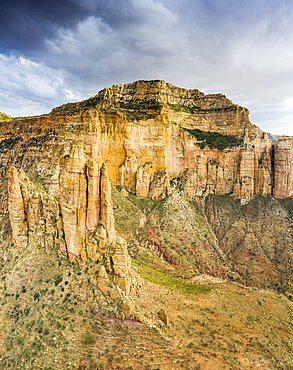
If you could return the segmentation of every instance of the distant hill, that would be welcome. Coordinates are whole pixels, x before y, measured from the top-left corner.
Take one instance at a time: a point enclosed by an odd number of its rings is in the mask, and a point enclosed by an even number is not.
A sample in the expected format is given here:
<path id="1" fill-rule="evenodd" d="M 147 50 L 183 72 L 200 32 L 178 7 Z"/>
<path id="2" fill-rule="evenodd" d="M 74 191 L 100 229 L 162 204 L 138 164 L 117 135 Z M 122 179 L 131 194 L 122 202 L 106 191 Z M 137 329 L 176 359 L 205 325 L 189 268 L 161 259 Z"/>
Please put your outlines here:
<path id="1" fill-rule="evenodd" d="M 14 118 L 12 118 L 12 117 L 4 113 L 0 112 L 0 122 L 4 121 L 8 121 Z"/>
<path id="2" fill-rule="evenodd" d="M 289 135 L 276 135 L 269 133 L 267 133 L 268 137 L 271 139 L 272 143 L 273 144 L 274 144 L 278 141 L 279 137 L 284 136 L 291 136 Z"/>
<path id="3" fill-rule="evenodd" d="M 278 140 L 278 138 L 282 135 L 274 135 L 270 133 L 267 133 L 273 144 L 277 142 Z"/>

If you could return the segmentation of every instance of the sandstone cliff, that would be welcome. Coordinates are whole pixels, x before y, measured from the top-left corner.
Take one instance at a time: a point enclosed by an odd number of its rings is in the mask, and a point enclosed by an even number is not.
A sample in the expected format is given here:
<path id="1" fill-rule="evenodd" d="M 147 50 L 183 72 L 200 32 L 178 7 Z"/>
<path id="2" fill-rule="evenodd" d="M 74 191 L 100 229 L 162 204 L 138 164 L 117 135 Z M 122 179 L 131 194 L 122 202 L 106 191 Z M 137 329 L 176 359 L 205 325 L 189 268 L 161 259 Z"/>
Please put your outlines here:
<path id="1" fill-rule="evenodd" d="M 228 194 L 245 205 L 256 195 L 273 195 L 279 198 L 285 198 L 292 195 L 293 188 L 291 172 L 293 149 L 293 140 L 282 136 L 274 147 L 266 134 L 250 123 L 248 110 L 233 103 L 222 94 L 206 95 L 197 90 L 186 90 L 161 81 L 138 81 L 131 84 L 114 86 L 103 90 L 94 97 L 79 103 L 69 104 L 55 108 L 50 115 L 1 123 L 0 157 L 2 174 L 9 179 L 9 208 L 13 236 L 17 246 L 25 246 L 34 242 L 45 247 L 49 245 L 58 249 L 60 253 L 72 260 L 100 260 L 105 253 L 109 253 L 108 245 L 120 255 L 125 253 L 125 261 L 118 263 L 126 268 L 117 280 L 127 295 L 131 287 L 131 278 L 128 272 L 129 264 L 124 242 L 116 242 L 117 234 L 115 228 L 110 183 L 119 186 L 141 198 L 149 198 L 155 201 L 169 197 L 174 192 L 173 200 L 166 201 L 166 207 L 180 195 L 188 201 L 210 194 Z M 187 244 L 190 255 L 182 265 L 188 265 L 197 256 L 191 265 L 199 271 L 225 276 L 233 266 L 225 263 L 226 247 L 207 233 L 206 238 L 196 235 L 205 247 L 201 248 L 190 240 Z M 140 241 L 155 253 L 175 264 L 182 264 L 182 258 L 176 255 L 177 244 L 165 237 L 145 215 L 141 215 L 140 227 L 144 228 Z M 101 280 L 106 277 L 101 269 Z M 177 225 L 173 232 L 180 233 Z M 119 271 L 111 266 L 111 272 Z"/>
<path id="2" fill-rule="evenodd" d="M 278 141 L 274 147 L 274 184 L 273 193 L 276 198 L 284 198 L 293 196 L 293 137 L 280 137 Z"/>
<path id="3" fill-rule="evenodd" d="M 293 263 L 293 221 L 292 180 L 292 138 L 282 137 L 275 146 L 264 132 L 250 123 L 247 109 L 234 104 L 222 94 L 206 95 L 197 90 L 182 89 L 161 81 L 138 81 L 134 83 L 106 88 L 89 100 L 56 108 L 50 114 L 39 117 L 2 122 L 0 136 L 0 244 L 0 265 L 3 299 L 0 314 L 0 368 L 30 369 L 34 365 L 45 369 L 54 362 L 54 368 L 62 370 L 69 366 L 82 369 L 115 367 L 114 360 L 138 369 L 150 368 L 178 369 L 188 365 L 204 368 L 285 368 L 292 363 L 290 340 L 292 335 Z M 263 288 L 273 288 L 285 294 L 248 288 L 238 283 Z M 145 289 L 141 290 L 141 281 L 143 277 Z"/>
<path id="4" fill-rule="evenodd" d="M 29 178 L 23 171 L 18 171 L 13 167 L 8 168 L 8 186 L 9 196 L 8 201 L 10 222 L 12 230 L 12 236 L 18 249 L 42 248 L 48 251 L 54 249 L 59 251 L 60 255 L 66 256 L 71 262 L 94 261 L 97 269 L 95 278 L 91 280 L 92 284 L 97 290 L 96 301 L 105 305 L 108 299 L 121 299 L 126 296 L 137 295 L 139 287 L 138 278 L 132 267 L 125 240 L 121 237 L 116 237 L 111 196 L 111 189 L 105 164 L 89 162 L 85 159 L 82 146 L 73 146 L 71 152 L 60 160 L 60 170 L 58 187 L 60 191 L 58 198 L 54 195 L 49 195 L 36 179 Z M 122 306 L 120 305 L 120 316 L 125 317 Z"/>
<path id="5" fill-rule="evenodd" d="M 95 161 L 107 162 L 110 183 L 122 186 L 141 197 L 148 196 L 155 199 L 170 194 L 170 181 L 181 178 L 180 185 L 187 197 L 206 195 L 210 193 L 221 194 L 232 194 L 245 203 L 252 198 L 254 194 L 274 194 L 278 197 L 285 197 L 290 193 L 282 193 L 284 177 L 278 166 L 272 167 L 274 160 L 271 141 L 265 133 L 250 123 L 248 110 L 233 103 L 222 94 L 205 95 L 197 90 L 186 90 L 161 81 L 139 81 L 126 85 L 119 85 L 104 89 L 94 97 L 80 103 L 68 104 L 54 109 L 50 115 L 35 118 L 3 123 L 1 133 L 1 150 L 4 154 L 1 159 L 3 166 L 10 162 L 23 169 L 30 168 L 32 161 L 36 161 L 36 170 L 47 176 L 46 180 L 49 186 L 60 156 L 69 151 L 71 146 L 77 144 L 83 144 L 85 158 Z M 18 153 L 15 158 L 11 158 L 12 150 Z M 276 164 L 280 152 L 276 150 Z M 293 187 L 290 178 L 288 188 Z M 275 177 L 274 168 L 278 173 Z"/>

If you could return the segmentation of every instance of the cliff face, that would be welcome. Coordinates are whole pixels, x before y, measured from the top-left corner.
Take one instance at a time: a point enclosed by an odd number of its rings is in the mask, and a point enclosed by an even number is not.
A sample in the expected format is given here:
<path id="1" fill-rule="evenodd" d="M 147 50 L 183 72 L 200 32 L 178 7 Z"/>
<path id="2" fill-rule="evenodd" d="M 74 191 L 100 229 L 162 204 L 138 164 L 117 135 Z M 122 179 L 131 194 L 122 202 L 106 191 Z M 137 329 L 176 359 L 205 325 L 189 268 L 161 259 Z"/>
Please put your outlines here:
<path id="1" fill-rule="evenodd" d="M 278 141 L 274 147 L 274 186 L 273 193 L 276 198 L 284 198 L 293 196 L 293 137 L 280 137 Z"/>
<path id="2" fill-rule="evenodd" d="M 131 290 L 132 282 L 129 259 L 125 242 L 118 239 L 115 228 L 110 183 L 119 186 L 141 198 L 149 198 L 156 202 L 174 194 L 174 200 L 179 195 L 188 201 L 211 194 L 228 194 L 245 205 L 256 195 L 275 195 L 278 199 L 293 195 L 292 170 L 293 140 L 289 138 L 280 138 L 274 149 L 268 136 L 249 122 L 248 110 L 233 103 L 222 94 L 206 95 L 197 90 L 186 90 L 161 81 L 139 81 L 127 85 L 119 85 L 104 89 L 94 97 L 79 103 L 65 105 L 54 109 L 50 115 L 1 123 L 0 161 L 3 178 L 8 174 L 9 186 L 9 210 L 13 236 L 17 247 L 34 243 L 53 246 L 72 261 L 101 260 L 108 261 L 100 272 L 101 281 L 106 280 L 107 270 L 114 274 L 120 286 L 126 295 Z M 190 257 L 195 253 L 199 271 L 225 276 L 230 268 L 224 260 L 226 246 L 218 243 L 216 234 L 202 239 L 203 249 L 193 245 L 192 239 L 187 243 Z M 167 260 L 179 264 L 168 248 L 167 235 L 161 238 L 159 244 L 153 237 L 160 234 L 153 223 L 141 214 L 142 243 Z M 174 232 L 179 233 L 181 226 L 176 226 Z M 111 255 L 111 263 L 107 260 L 106 255 Z M 191 228 L 195 230 L 199 227 L 191 224 Z M 119 268 L 114 265 L 118 260 Z M 203 237 L 197 234 L 199 240 Z"/>
<path id="3" fill-rule="evenodd" d="M 6 157 L 1 158 L 3 165 L 10 161 L 24 169 L 37 159 L 36 169 L 46 175 L 51 176 L 62 154 L 66 154 L 73 144 L 83 144 L 85 158 L 107 162 L 110 183 L 122 186 L 141 197 L 149 196 L 153 198 L 163 197 L 170 193 L 169 182 L 180 177 L 182 180 L 180 185 L 187 197 L 206 195 L 210 193 L 222 194 L 229 193 L 246 202 L 256 194 L 271 194 L 273 181 L 275 188 L 282 187 L 282 175 L 275 178 L 271 165 L 272 159 L 272 144 L 266 134 L 250 123 L 247 109 L 236 105 L 221 94 L 205 95 L 197 90 L 187 90 L 175 87 L 162 81 L 139 81 L 133 84 L 112 86 L 103 90 L 96 96 L 80 103 L 65 105 L 54 109 L 50 115 L 32 119 L 2 123 L 3 151 L 17 150 L 16 158 Z M 286 196 L 278 191 L 278 196 Z M 45 150 L 47 157 L 42 156 Z M 18 131 L 22 136 L 17 136 Z"/>
<path id="4" fill-rule="evenodd" d="M 116 237 L 116 232 L 114 224 L 113 208 L 111 196 L 111 188 L 105 164 L 86 160 L 82 146 L 72 146 L 71 152 L 60 160 L 59 181 L 55 185 L 59 190 L 58 198 L 44 190 L 40 182 L 13 167 L 8 168 L 8 188 L 9 196 L 8 200 L 9 214 L 13 240 L 20 250 L 28 248 L 42 248 L 48 251 L 53 249 L 58 250 L 60 255 L 66 256 L 72 262 L 76 261 L 83 262 L 90 260 L 96 263 L 96 275 L 92 284 L 98 292 L 94 298 L 100 304 L 104 304 L 109 298 L 113 300 L 137 294 L 139 286 L 137 279 L 137 275 L 132 268 L 126 242 L 122 237 Z M 124 318 L 123 306 L 120 314 Z"/>
<path id="5" fill-rule="evenodd" d="M 0 263 L 2 302 L 0 313 L 0 354 L 2 367 L 17 369 L 47 368 L 53 363 L 56 370 L 62 370 L 67 367 L 83 369 L 110 368 L 123 364 L 135 369 L 156 368 L 166 369 L 187 367 L 196 368 L 284 368 L 292 365 L 292 352 L 288 346 L 292 337 L 293 263 L 293 231 L 292 168 L 293 143 L 291 138 L 283 137 L 273 146 L 265 133 L 250 123 L 247 109 L 236 105 L 221 94 L 206 95 L 196 90 L 181 89 L 161 81 L 139 81 L 132 84 L 114 86 L 85 101 L 56 108 L 49 114 L 39 117 L 1 122 L 0 139 Z M 281 294 L 256 287 L 277 289 Z M 241 283 L 255 287 L 250 290 Z"/>

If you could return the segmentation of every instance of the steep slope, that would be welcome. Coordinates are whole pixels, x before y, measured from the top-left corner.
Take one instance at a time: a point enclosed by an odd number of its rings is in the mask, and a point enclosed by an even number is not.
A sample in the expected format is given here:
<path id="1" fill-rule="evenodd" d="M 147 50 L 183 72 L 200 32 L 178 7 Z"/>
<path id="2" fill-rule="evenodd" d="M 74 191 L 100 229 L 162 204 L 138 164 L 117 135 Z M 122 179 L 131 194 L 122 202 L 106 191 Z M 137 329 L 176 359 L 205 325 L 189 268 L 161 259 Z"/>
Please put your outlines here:
<path id="1" fill-rule="evenodd" d="M 270 196 L 263 197 L 257 196 L 245 206 L 240 206 L 234 201 L 226 197 L 216 196 L 209 196 L 206 200 L 206 213 L 210 223 L 219 241 L 219 245 L 226 257 L 231 270 L 240 274 L 243 282 L 249 285 L 267 287 L 274 287 L 284 292 L 290 290 L 292 293 L 293 263 L 293 258 L 292 219 L 289 213 L 277 200 Z"/>
<path id="2" fill-rule="evenodd" d="M 292 200 L 289 198 L 281 202 L 270 196 L 257 196 L 246 205 L 241 205 L 240 201 L 232 198 L 228 195 L 210 195 L 204 199 L 195 197 L 191 201 L 187 201 L 177 193 L 159 201 L 152 201 L 146 198 L 139 201 L 131 194 L 124 195 L 113 189 L 113 196 L 114 212 L 117 229 L 130 242 L 129 248 L 135 258 L 150 263 L 145 255 L 153 255 L 159 257 L 173 266 L 181 268 L 185 271 L 184 275 L 190 277 L 190 274 L 204 273 L 232 280 L 244 284 L 257 287 L 277 289 L 291 297 L 293 293 L 293 267 Z"/>
<path id="3" fill-rule="evenodd" d="M 94 277 L 97 269 L 93 261 L 81 266 L 57 255 L 56 250 L 45 250 L 42 246 L 18 250 L 11 247 L 11 240 L 7 240 L 7 245 L 1 248 L 1 293 L 0 324 L 1 330 L 0 369 L 42 369 L 47 370 L 82 369 L 86 370 L 109 369 L 133 369 L 137 370 L 152 369 L 250 369 L 288 369 L 292 368 L 293 303 L 275 291 L 252 289 L 229 284 L 223 280 L 191 273 L 187 280 L 187 271 L 179 269 L 150 254 L 149 259 L 145 256 L 143 262 L 135 262 L 140 273 L 146 280 L 139 298 L 135 299 L 136 309 L 139 314 L 136 320 L 121 320 L 116 317 L 117 306 L 112 304 L 101 307 L 94 301 L 92 290 L 94 286 L 90 280 Z M 186 278 L 175 278 L 176 274 Z"/>
<path id="4" fill-rule="evenodd" d="M 149 196 L 154 199 L 168 194 L 168 181 L 183 176 L 185 180 L 182 184 L 188 196 L 199 195 L 233 193 L 236 197 L 247 201 L 255 194 L 266 194 L 272 192 L 271 142 L 267 135 L 249 121 L 247 109 L 237 106 L 223 95 L 205 95 L 197 90 L 188 90 L 177 88 L 162 81 L 139 81 L 128 85 L 119 85 L 104 89 L 95 97 L 81 103 L 71 104 L 54 109 L 50 115 L 4 123 L 1 128 L 1 150 L 8 155 L 1 158 L 4 166 L 10 161 L 24 169 L 31 168 L 32 161 L 37 160 L 36 170 L 47 176 L 52 175 L 60 157 L 66 154 L 72 144 L 82 144 L 87 158 L 106 160 L 111 183 L 123 186 L 140 197 Z M 11 150 L 17 150 L 18 155 L 12 159 Z M 44 149 L 50 155 L 43 156 Z M 46 178 L 48 186 L 51 178 Z"/>
<path id="5" fill-rule="evenodd" d="M 50 114 L 39 117 L 2 122 L 0 137 L 0 209 L 2 217 L 0 226 L 2 295 L 0 321 L 2 335 L 0 368 L 29 369 L 34 368 L 53 369 L 173 369 L 290 368 L 293 360 L 291 353 L 293 284 L 292 279 L 293 256 L 292 223 L 292 181 L 291 174 L 293 141 L 286 137 L 281 138 L 274 147 L 266 134 L 250 123 L 247 109 L 234 104 L 222 94 L 205 95 L 197 90 L 185 90 L 161 81 L 138 81 L 134 83 L 106 88 L 88 100 L 55 108 Z"/>

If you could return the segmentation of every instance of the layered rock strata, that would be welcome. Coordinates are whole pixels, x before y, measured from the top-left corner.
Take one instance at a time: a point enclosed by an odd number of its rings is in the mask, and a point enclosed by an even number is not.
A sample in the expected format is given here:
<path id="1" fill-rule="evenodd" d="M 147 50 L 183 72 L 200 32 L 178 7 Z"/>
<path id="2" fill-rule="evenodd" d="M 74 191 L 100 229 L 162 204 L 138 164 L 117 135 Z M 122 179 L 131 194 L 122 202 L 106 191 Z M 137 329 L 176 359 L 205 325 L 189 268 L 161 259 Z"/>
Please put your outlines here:
<path id="1" fill-rule="evenodd" d="M 117 237 L 114 222 L 111 188 L 105 164 L 98 161 L 94 162 L 85 158 L 82 145 L 72 146 L 71 152 L 60 159 L 58 188 L 59 194 L 50 195 L 42 187 L 41 183 L 13 167 L 8 169 L 9 213 L 13 238 L 17 247 L 22 248 L 30 247 L 57 248 L 62 255 L 66 256 L 72 261 L 81 261 L 91 260 L 96 262 L 98 271 L 95 284 L 105 296 L 109 296 L 113 299 L 136 294 L 138 286 L 137 275 L 132 269 L 126 242 L 122 237 Z"/>
<path id="2" fill-rule="evenodd" d="M 277 198 L 285 198 L 293 196 L 293 137 L 283 136 L 285 137 L 280 137 L 274 147 L 274 182 L 273 195 Z"/>
<path id="3" fill-rule="evenodd" d="M 107 160 L 111 182 L 124 187 L 129 191 L 136 192 L 138 197 L 150 197 L 154 199 L 165 196 L 170 192 L 169 180 L 183 176 L 187 184 L 192 183 L 192 193 L 189 185 L 183 189 L 187 196 L 230 193 L 246 202 L 255 194 L 268 194 L 272 193 L 271 142 L 267 135 L 250 123 L 248 110 L 233 103 L 222 94 L 206 95 L 197 90 L 189 90 L 178 88 L 163 81 L 138 81 L 132 84 L 114 86 L 103 90 L 93 98 L 77 104 L 68 104 L 53 110 L 56 115 L 72 113 L 77 110 L 84 110 L 81 122 L 87 122 L 85 129 L 96 132 L 99 150 L 90 148 L 91 153 L 95 152 Z M 207 132 L 218 134 L 211 141 Z M 223 139 L 227 140 L 226 145 L 220 146 Z M 112 152 L 109 148 L 116 148 Z M 200 131 L 201 138 L 197 137 Z"/>
<path id="4" fill-rule="evenodd" d="M 139 199 L 148 197 L 154 200 L 176 198 L 178 194 L 188 200 L 213 194 L 227 194 L 247 205 L 256 194 L 263 195 L 272 194 L 278 198 L 292 197 L 293 185 L 292 172 L 293 138 L 281 137 L 274 147 L 268 136 L 257 127 L 250 123 L 248 110 L 233 103 L 222 94 L 206 95 L 197 90 L 186 90 L 161 81 L 138 81 L 131 84 L 114 86 L 103 90 L 94 97 L 79 103 L 69 104 L 56 108 L 49 114 L 41 117 L 1 123 L 0 146 L 0 169 L 3 178 L 8 174 L 9 190 L 9 213 L 15 244 L 19 247 L 35 245 L 45 248 L 55 247 L 70 260 L 84 262 L 89 259 L 97 262 L 99 269 L 95 284 L 103 293 L 113 297 L 130 295 L 135 286 L 135 279 L 125 241 L 118 237 L 115 229 L 111 193 L 111 184 L 122 187 L 125 193 L 134 193 Z M 225 245 L 219 245 L 215 237 L 206 238 L 199 243 L 205 247 L 194 246 L 191 238 L 186 248 L 191 257 L 200 260 L 210 261 L 216 251 L 212 268 L 209 261 L 203 266 L 199 264 L 199 271 L 211 271 L 224 276 L 226 269 L 221 250 L 225 250 Z M 174 262 L 164 248 L 164 244 L 150 238 L 156 228 L 149 222 L 143 243 L 168 261 Z M 181 252 L 177 242 L 173 241 L 174 246 Z M 197 226 L 192 224 L 191 228 L 197 231 Z M 113 290 L 112 285 L 119 288 Z"/>
<path id="5" fill-rule="evenodd" d="M 132 84 L 118 85 L 104 89 L 94 97 L 79 103 L 69 104 L 56 108 L 49 115 L 25 120 L 6 122 L 2 124 L 0 149 L 3 154 L 1 160 L 4 167 L 9 163 L 28 171 L 33 161 L 35 170 L 49 177 L 46 186 L 53 187 L 53 176 L 60 156 L 64 155 L 73 146 L 83 145 L 87 166 L 90 182 L 95 183 L 94 162 L 107 163 L 108 175 L 111 183 L 122 186 L 139 197 L 149 197 L 156 199 L 166 196 L 172 191 L 170 185 L 177 183 L 178 178 L 182 179 L 179 186 L 187 197 L 229 193 L 246 203 L 256 194 L 274 194 L 278 197 L 288 196 L 289 190 L 283 192 L 286 168 L 282 171 L 278 165 L 271 167 L 274 161 L 272 143 L 268 136 L 257 127 L 250 123 L 248 110 L 233 103 L 222 94 L 214 94 L 206 95 L 197 90 L 188 90 L 176 87 L 163 81 L 138 81 Z M 277 163 L 281 154 L 276 143 L 275 157 Z M 96 194 L 90 202 L 90 207 L 94 207 Z M 18 154 L 12 159 L 12 151 Z M 289 179 L 288 189 L 292 186 Z"/>

